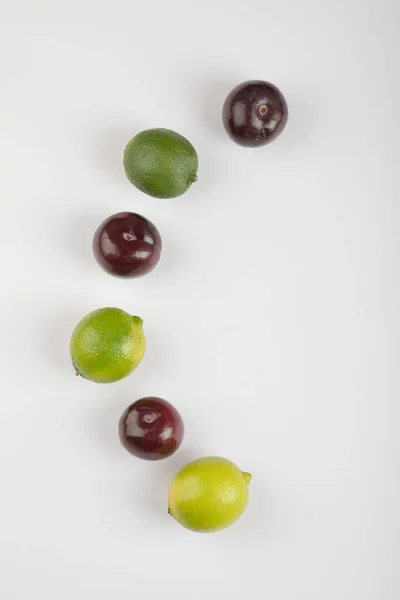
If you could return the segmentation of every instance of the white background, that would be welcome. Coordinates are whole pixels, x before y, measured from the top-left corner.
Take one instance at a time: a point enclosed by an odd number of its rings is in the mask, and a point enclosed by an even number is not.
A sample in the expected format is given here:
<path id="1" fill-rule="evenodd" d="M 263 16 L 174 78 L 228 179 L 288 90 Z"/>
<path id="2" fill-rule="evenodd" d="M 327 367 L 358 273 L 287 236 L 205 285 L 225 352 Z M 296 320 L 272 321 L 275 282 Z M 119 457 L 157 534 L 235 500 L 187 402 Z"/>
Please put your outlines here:
<path id="1" fill-rule="evenodd" d="M 0 597 L 6 599 L 71 600 L 133 598 L 162 586 L 165 595 L 200 598 L 270 598 L 274 600 L 396 600 L 400 595 L 399 368 L 399 117 L 400 89 L 398 71 L 400 11 L 395 1 L 337 0 L 223 1 L 192 3 L 186 1 L 0 0 L 0 132 L 1 270 L 0 357 L 2 369 L 0 415 Z M 226 456 L 253 475 L 248 511 L 232 529 L 208 536 L 186 531 L 167 515 L 167 487 L 174 473 L 189 460 L 209 454 Z M 72 329 L 83 314 L 103 306 L 117 306 L 143 318 L 149 348 L 141 366 L 132 376 L 116 384 L 102 386 L 75 378 L 67 350 Z M 171 127 L 190 139 L 199 153 L 199 180 L 185 196 L 170 200 L 151 199 L 134 188 L 125 177 L 121 163 L 124 145 L 136 132 L 149 127 Z M 159 267 L 148 277 L 127 281 L 112 278 L 99 268 L 90 252 L 93 231 L 106 216 L 122 210 L 136 211 L 151 219 L 161 231 L 164 247 Z M 264 149 L 245 149 L 230 142 L 221 124 L 221 106 L 232 86 L 251 78 L 267 79 L 281 87 L 291 109 L 288 127 L 278 140 Z M 144 395 L 160 395 L 178 406 L 187 427 L 181 451 L 168 460 L 152 464 L 133 458 L 120 447 L 115 425 L 127 404 Z"/>

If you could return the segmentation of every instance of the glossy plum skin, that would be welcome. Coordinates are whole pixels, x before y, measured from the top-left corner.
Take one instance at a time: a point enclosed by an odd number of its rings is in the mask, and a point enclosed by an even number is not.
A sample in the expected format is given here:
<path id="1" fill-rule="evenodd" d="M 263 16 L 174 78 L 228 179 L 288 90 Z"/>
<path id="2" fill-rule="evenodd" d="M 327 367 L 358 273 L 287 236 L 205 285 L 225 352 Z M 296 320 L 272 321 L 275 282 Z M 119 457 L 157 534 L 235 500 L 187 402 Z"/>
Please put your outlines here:
<path id="1" fill-rule="evenodd" d="M 180 447 L 184 434 L 184 425 L 181 417 L 175 407 L 165 400 L 157 397 L 146 397 L 135 402 L 128 407 L 121 416 L 119 424 L 119 435 L 121 443 L 131 454 L 142 459 L 154 461 L 166 458 L 172 455 Z"/>
<path id="2" fill-rule="evenodd" d="M 93 239 L 93 251 L 98 264 L 107 272 L 116 276 L 132 278 L 142 276 L 153 270 L 159 261 L 162 245 L 160 234 L 157 229 L 149 220 L 138 214 L 129 212 L 121 212 L 108 217 L 97 229 Z"/>
<path id="3" fill-rule="evenodd" d="M 288 118 L 288 109 L 286 101 L 279 89 L 274 85 L 264 81 L 255 80 L 245 82 L 234 88 L 226 98 L 223 108 L 223 124 L 230 138 L 242 146 L 253 147 L 263 146 L 275 140 L 285 128 Z"/>

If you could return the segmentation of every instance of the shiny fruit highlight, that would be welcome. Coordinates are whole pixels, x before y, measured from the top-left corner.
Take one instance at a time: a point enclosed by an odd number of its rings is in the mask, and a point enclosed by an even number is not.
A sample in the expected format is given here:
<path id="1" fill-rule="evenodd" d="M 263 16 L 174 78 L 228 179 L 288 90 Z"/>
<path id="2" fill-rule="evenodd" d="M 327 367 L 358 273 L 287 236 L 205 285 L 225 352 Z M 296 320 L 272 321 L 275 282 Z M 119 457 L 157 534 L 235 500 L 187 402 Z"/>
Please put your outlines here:
<path id="1" fill-rule="evenodd" d="M 223 123 L 226 130 L 231 139 L 240 145 L 250 147 L 264 146 L 277 138 L 286 126 L 288 118 L 288 109 L 286 101 L 280 90 L 273 84 L 265 81 L 256 80 L 245 82 L 234 88 L 226 98 L 223 108 Z"/>
<path id="2" fill-rule="evenodd" d="M 138 214 L 130 212 L 121 212 L 108 217 L 96 230 L 93 241 L 93 251 L 98 264 L 108 273 L 121 277 L 134 278 L 147 274 L 155 268 L 160 258 L 162 244 L 160 235 L 156 227 L 149 220 Z"/>
<path id="3" fill-rule="evenodd" d="M 131 454 L 142 459 L 154 461 L 169 457 L 178 449 L 182 442 L 184 434 L 184 426 L 181 416 L 174 406 L 162 398 L 154 397 L 146 397 L 135 402 L 128 407 L 121 416 L 119 424 L 119 435 L 121 443 Z"/>

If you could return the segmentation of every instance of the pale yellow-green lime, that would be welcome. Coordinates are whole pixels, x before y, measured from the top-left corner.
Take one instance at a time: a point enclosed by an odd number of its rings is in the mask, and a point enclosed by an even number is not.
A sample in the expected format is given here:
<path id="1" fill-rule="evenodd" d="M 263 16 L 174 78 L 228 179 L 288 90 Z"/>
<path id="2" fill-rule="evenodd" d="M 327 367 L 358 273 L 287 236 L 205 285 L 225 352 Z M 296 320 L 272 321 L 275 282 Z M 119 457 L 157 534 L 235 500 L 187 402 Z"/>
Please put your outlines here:
<path id="1" fill-rule="evenodd" d="M 70 352 L 73 366 L 77 374 L 88 380 L 100 383 L 108 383 L 117 381 L 129 375 L 140 363 L 144 355 L 146 344 L 144 333 L 142 328 L 143 322 L 140 317 L 132 316 L 119 308 L 102 308 L 87 314 L 78 324 L 73 332 L 70 343 Z"/>
<path id="2" fill-rule="evenodd" d="M 198 159 L 195 149 L 187 139 L 172 130 L 159 128 L 142 131 L 129 141 L 125 149 L 123 162 L 127 177 L 137 188 L 149 195 L 159 198 L 172 198 L 183 194 L 197 179 Z"/>
<path id="3" fill-rule="evenodd" d="M 243 513 L 247 505 L 249 496 L 248 485 L 251 479 L 251 474 L 242 471 L 233 463 L 225 458 L 215 457 L 204 457 L 190 463 L 178 472 L 170 484 L 168 502 L 168 511 L 182 526 L 197 532 L 213 532 L 227 527 L 234 523 Z"/>

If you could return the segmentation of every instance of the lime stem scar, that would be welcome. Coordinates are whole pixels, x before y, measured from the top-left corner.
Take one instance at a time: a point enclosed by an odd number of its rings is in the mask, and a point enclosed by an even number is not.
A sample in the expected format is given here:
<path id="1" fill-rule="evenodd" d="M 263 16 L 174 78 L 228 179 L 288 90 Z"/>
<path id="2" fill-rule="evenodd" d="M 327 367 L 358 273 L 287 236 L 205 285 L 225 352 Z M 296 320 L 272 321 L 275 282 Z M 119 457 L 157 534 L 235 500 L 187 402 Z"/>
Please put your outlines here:
<path id="1" fill-rule="evenodd" d="M 249 484 L 252 478 L 251 474 L 247 472 L 243 472 L 243 475 L 246 483 Z"/>

